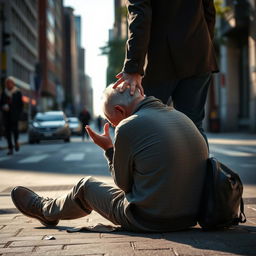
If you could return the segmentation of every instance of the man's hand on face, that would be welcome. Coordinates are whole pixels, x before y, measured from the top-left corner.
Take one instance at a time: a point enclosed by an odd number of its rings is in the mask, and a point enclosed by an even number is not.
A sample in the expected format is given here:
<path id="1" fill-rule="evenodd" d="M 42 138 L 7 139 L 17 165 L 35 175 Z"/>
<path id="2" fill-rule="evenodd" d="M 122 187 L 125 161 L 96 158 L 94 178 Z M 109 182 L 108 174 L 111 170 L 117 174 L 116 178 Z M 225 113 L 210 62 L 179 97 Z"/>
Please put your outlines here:
<path id="1" fill-rule="evenodd" d="M 96 144 L 104 150 L 106 150 L 113 147 L 112 139 L 111 138 L 109 132 L 109 123 L 106 123 L 104 126 L 104 133 L 101 135 L 95 132 L 87 125 L 85 127 L 89 135 L 92 139 L 95 144 Z"/>
<path id="2" fill-rule="evenodd" d="M 124 83 L 120 86 L 120 90 L 121 92 L 125 90 L 127 89 L 125 88 L 130 88 L 130 94 L 133 95 L 135 95 L 134 94 L 136 87 L 140 90 L 142 96 L 144 96 L 144 92 L 141 82 L 142 84 L 142 77 L 140 74 L 136 73 L 130 73 L 130 74 L 123 72 L 122 72 L 118 74 L 117 73 L 116 78 L 119 78 L 113 86 L 114 89 L 118 87 L 119 84 Z"/>

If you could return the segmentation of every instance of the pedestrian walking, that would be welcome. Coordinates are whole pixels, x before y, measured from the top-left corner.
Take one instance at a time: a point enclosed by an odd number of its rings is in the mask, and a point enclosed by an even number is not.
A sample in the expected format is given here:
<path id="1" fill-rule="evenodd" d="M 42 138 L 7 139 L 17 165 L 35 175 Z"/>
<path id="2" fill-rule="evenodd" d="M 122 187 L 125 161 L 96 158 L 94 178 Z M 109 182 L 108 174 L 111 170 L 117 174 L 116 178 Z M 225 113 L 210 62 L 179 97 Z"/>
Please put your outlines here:
<path id="1" fill-rule="evenodd" d="M 214 51 L 213 41 L 215 21 L 215 9 L 213 0 L 135 0 L 127 0 L 129 34 L 127 42 L 126 53 L 122 72 L 117 75 L 118 80 L 113 87 L 115 88 L 124 80 L 123 89 L 130 87 L 131 95 L 137 86 L 143 95 L 144 91 L 147 96 L 152 95 L 160 99 L 166 104 L 172 104 L 178 110 L 186 114 L 194 123 L 207 141 L 202 124 L 205 114 L 204 110 L 208 89 L 212 81 L 212 72 L 217 72 L 218 69 Z"/>
<path id="2" fill-rule="evenodd" d="M 102 117 L 99 115 L 96 120 L 97 124 L 98 131 L 101 132 L 102 131 L 102 127 L 103 121 Z"/>
<path id="3" fill-rule="evenodd" d="M 82 127 L 82 133 L 81 131 L 82 137 L 83 142 L 85 138 L 85 136 L 86 136 L 88 140 L 89 136 L 85 128 L 86 125 L 89 125 L 91 118 L 91 116 L 89 112 L 85 106 L 82 111 L 81 111 L 79 115 L 79 119 L 81 123 Z"/>
<path id="4" fill-rule="evenodd" d="M 113 144 L 109 131 L 109 123 L 105 123 L 103 135 L 97 134 L 88 125 L 86 128 L 94 143 L 103 149 L 108 160 L 110 171 L 117 187 L 106 184 L 91 177 L 87 177 L 80 180 L 69 193 L 54 199 L 43 198 L 27 188 L 19 186 L 12 190 L 12 199 L 17 208 L 24 214 L 37 219 L 45 226 L 56 225 L 63 219 L 76 219 L 90 214 L 93 209 L 107 219 L 129 231 L 142 232 L 161 232 L 185 229 L 197 224 L 197 220 L 201 195 L 205 176 L 208 153 L 206 143 L 198 130 L 191 120 L 184 114 L 172 108 L 165 105 L 159 100 L 153 97 L 143 97 L 137 89 L 133 97 L 128 90 L 122 93 L 118 90 L 113 89 L 111 85 L 105 90 L 103 100 L 103 109 L 104 115 L 115 128 L 115 138 Z"/>
<path id="5" fill-rule="evenodd" d="M 18 122 L 22 112 L 23 108 L 22 95 L 20 91 L 15 85 L 14 80 L 12 77 L 8 77 L 5 82 L 5 88 L 1 95 L 0 104 L 3 116 L 3 119 L 5 134 L 7 140 L 8 146 L 8 150 L 9 148 L 7 155 L 12 155 L 13 153 L 13 146 L 15 149 L 15 151 L 19 151 L 20 147 L 18 140 L 19 138 Z M 14 141 L 14 146 L 13 143 L 13 139 Z"/>

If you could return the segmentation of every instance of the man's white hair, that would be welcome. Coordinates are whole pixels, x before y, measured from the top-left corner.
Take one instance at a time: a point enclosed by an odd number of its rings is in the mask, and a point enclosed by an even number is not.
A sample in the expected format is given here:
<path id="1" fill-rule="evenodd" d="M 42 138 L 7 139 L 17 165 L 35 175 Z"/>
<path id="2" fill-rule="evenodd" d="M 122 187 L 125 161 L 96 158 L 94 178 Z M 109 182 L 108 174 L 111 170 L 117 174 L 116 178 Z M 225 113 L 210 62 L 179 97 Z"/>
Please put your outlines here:
<path id="1" fill-rule="evenodd" d="M 140 91 L 136 88 L 134 95 L 130 95 L 130 88 L 128 88 L 123 92 L 120 91 L 120 86 L 119 86 L 115 89 L 113 89 L 113 84 L 111 84 L 104 90 L 103 95 L 103 110 L 105 113 L 112 114 L 115 106 L 118 105 L 124 106 L 128 107 L 129 106 L 136 100 L 140 97 Z"/>

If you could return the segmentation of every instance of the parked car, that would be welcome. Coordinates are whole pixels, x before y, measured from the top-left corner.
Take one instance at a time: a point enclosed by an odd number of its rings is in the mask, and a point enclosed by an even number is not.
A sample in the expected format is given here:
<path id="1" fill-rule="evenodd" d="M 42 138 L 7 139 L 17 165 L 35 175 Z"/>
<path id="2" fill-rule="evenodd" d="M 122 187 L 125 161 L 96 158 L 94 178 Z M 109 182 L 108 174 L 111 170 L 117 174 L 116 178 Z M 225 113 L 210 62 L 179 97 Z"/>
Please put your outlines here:
<path id="1" fill-rule="evenodd" d="M 69 125 L 71 132 L 71 134 L 77 135 L 81 135 L 82 127 L 80 122 L 78 118 L 76 117 L 69 117 L 68 119 Z"/>
<path id="2" fill-rule="evenodd" d="M 69 142 L 71 133 L 69 126 L 68 120 L 64 113 L 61 111 L 48 111 L 50 112 L 38 113 L 37 113 L 35 117 L 29 126 L 29 143 L 33 143 L 37 142 L 38 143 L 42 140 L 62 139 L 66 142 Z"/>

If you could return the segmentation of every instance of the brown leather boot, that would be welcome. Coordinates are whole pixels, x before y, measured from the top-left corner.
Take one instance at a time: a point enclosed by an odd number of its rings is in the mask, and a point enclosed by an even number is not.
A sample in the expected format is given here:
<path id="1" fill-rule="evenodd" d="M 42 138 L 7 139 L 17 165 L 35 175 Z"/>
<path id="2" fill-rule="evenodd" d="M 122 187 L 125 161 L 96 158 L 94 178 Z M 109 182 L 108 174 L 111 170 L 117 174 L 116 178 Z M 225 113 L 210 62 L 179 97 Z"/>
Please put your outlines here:
<path id="1" fill-rule="evenodd" d="M 19 211 L 26 215 L 26 216 L 38 219 L 44 226 L 55 226 L 58 224 L 59 220 L 54 220 L 54 221 L 46 219 L 46 218 L 43 214 L 42 210 L 45 203 L 53 200 L 54 199 L 40 197 L 35 193 L 29 189 L 21 186 L 18 186 L 13 189 L 11 193 L 11 197 L 13 202 Z"/>

